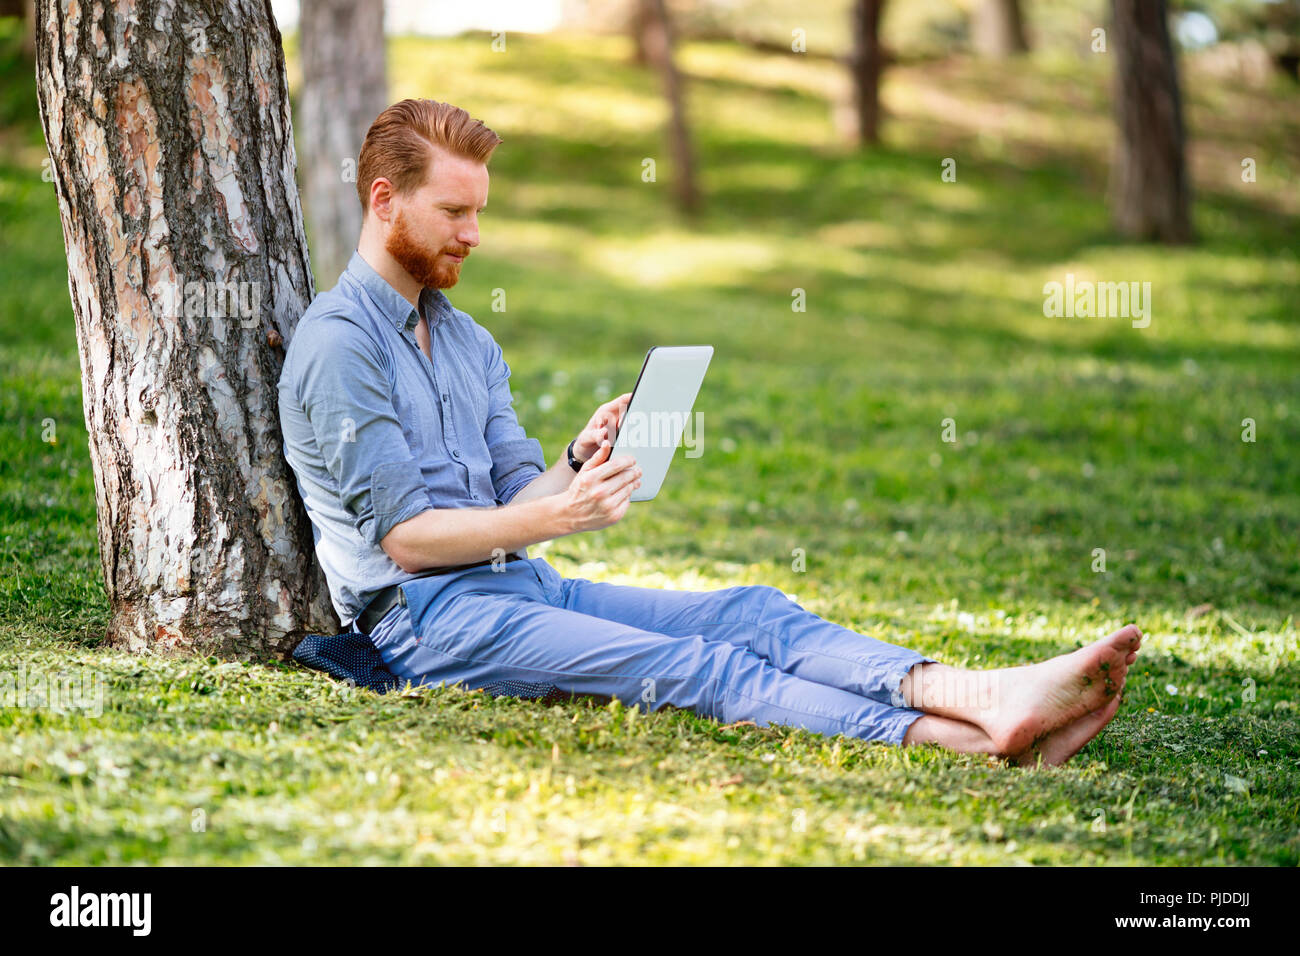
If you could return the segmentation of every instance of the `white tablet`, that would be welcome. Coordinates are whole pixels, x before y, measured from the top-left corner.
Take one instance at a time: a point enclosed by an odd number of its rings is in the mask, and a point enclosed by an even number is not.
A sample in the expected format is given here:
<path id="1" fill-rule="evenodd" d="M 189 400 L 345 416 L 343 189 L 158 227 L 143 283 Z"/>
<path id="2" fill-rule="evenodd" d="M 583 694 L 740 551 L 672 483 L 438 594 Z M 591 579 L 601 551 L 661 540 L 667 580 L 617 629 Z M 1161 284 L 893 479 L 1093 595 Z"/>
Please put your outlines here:
<path id="1" fill-rule="evenodd" d="M 610 453 L 611 458 L 624 454 L 630 454 L 642 470 L 641 487 L 632 492 L 631 501 L 647 501 L 656 496 L 667 474 L 689 418 L 713 352 L 713 346 L 653 347 L 648 351 Z M 691 435 L 702 433 L 697 428 L 691 428 Z"/>

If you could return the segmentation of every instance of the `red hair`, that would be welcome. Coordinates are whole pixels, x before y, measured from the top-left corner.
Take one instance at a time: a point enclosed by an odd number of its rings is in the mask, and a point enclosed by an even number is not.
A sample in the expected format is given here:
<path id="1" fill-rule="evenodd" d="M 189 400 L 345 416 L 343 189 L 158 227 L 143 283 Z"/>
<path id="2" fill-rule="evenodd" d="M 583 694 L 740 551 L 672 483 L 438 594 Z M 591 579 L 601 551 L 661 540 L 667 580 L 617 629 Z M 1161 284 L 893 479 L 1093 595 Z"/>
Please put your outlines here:
<path id="1" fill-rule="evenodd" d="M 370 190 L 376 178 L 387 178 L 397 193 L 406 194 L 427 182 L 429 165 L 435 145 L 466 159 L 486 164 L 502 139 L 481 121 L 472 119 L 464 109 L 447 103 L 426 99 L 405 99 L 386 108 L 370 126 L 360 151 L 358 163 L 357 189 L 364 216 L 368 213 Z"/>

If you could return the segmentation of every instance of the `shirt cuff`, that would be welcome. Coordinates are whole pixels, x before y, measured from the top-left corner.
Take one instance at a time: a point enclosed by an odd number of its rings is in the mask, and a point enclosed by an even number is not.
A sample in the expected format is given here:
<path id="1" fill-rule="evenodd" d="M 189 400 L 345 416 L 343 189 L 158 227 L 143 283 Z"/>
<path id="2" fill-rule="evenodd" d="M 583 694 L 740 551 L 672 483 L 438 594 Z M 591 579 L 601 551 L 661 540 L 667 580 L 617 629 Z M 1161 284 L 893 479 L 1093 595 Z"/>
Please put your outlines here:
<path id="1" fill-rule="evenodd" d="M 504 504 L 509 502 L 520 489 L 547 470 L 542 447 L 535 438 L 521 438 L 502 442 L 490 448 L 493 461 L 492 478 L 499 499 Z"/>
<path id="2" fill-rule="evenodd" d="M 498 495 L 498 501 L 503 505 L 507 504 L 525 487 L 543 473 L 543 469 L 538 468 L 535 464 L 530 462 L 515 470 L 507 479 Z"/>
<path id="3" fill-rule="evenodd" d="M 394 527 L 432 507 L 420 467 L 412 458 L 404 461 L 381 464 L 374 469 L 371 476 L 371 494 L 372 514 L 362 516 L 357 523 L 358 530 L 371 545 L 377 547 Z"/>

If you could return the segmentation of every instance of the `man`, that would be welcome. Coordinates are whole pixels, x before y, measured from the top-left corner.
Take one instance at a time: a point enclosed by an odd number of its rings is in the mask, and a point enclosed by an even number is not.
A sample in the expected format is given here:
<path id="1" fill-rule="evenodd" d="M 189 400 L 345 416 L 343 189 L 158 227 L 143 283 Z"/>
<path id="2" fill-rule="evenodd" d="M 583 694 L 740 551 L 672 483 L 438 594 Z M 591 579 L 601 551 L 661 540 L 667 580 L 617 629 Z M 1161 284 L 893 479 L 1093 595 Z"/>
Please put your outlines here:
<path id="1" fill-rule="evenodd" d="M 630 456 L 611 457 L 610 444 L 631 394 L 604 403 L 549 470 L 538 442 L 526 435 L 513 413 L 509 366 L 492 335 L 444 297 L 479 240 L 478 216 L 488 205 L 488 159 L 502 139 L 458 107 L 427 100 L 405 100 L 386 109 L 371 126 L 360 153 L 357 184 L 364 215 L 358 246 L 336 288 L 317 296 L 294 331 L 278 387 L 286 454 L 314 527 L 315 545 L 341 619 L 369 636 L 394 674 L 415 683 L 496 685 L 527 694 L 543 688 L 644 703 L 649 711 L 669 704 L 729 722 L 777 723 L 905 745 L 933 742 L 957 751 L 990 753 L 1018 763 L 1062 763 L 1111 720 L 1142 633 L 1132 624 L 1087 647 L 1031 666 L 967 672 L 831 623 L 797 605 L 774 586 L 752 585 L 697 592 L 630 587 L 562 576 L 542 558 L 528 558 L 527 545 L 612 525 L 623 517 L 641 474 Z"/>

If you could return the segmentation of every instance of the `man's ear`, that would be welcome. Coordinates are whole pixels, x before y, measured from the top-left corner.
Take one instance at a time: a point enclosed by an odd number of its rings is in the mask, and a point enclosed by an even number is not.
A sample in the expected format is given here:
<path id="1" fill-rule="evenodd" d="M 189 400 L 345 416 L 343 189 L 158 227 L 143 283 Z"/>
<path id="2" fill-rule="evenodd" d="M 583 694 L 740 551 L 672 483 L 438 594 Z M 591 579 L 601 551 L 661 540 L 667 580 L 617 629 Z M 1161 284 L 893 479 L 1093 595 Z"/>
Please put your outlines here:
<path id="1" fill-rule="evenodd" d="M 384 223 L 390 222 L 393 214 L 393 208 L 392 204 L 394 193 L 391 183 L 387 178 L 379 177 L 372 182 L 370 190 L 370 214 L 375 216 Z"/>

